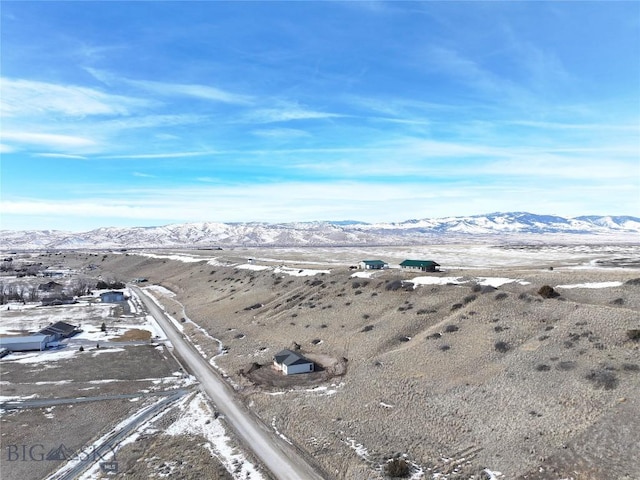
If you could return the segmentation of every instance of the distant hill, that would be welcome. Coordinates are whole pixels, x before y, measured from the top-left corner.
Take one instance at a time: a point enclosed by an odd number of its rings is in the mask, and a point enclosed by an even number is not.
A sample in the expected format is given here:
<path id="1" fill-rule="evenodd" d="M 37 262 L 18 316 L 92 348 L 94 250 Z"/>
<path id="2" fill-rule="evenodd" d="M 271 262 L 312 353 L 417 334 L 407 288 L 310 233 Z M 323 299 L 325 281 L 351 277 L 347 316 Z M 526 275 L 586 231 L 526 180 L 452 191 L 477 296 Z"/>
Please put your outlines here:
<path id="1" fill-rule="evenodd" d="M 540 215 L 524 212 L 509 212 L 469 216 L 417 219 L 394 223 L 367 223 L 355 221 L 331 221 L 284 223 L 223 223 L 207 222 L 176 224 L 154 227 L 137 227 L 125 228 L 107 227 L 79 233 L 52 230 L 34 231 L 0 231 L 0 242 L 4 250 L 61 249 L 96 249 L 191 247 L 205 248 L 239 246 L 328 246 L 416 244 L 486 239 L 491 241 L 564 240 L 584 241 L 585 236 L 594 241 L 640 241 L 640 218 L 628 216 L 585 216 L 570 218 L 551 215 Z"/>

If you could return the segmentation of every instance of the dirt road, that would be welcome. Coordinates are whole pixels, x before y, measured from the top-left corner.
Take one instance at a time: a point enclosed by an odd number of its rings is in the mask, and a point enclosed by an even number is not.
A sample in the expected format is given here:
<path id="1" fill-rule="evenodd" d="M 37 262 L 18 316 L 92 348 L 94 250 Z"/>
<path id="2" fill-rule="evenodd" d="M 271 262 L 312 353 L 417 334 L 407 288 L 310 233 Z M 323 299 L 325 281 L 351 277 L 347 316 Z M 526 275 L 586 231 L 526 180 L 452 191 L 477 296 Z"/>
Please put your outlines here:
<path id="1" fill-rule="evenodd" d="M 238 436 L 253 452 L 274 477 L 281 480 L 320 480 L 324 478 L 290 445 L 286 443 L 270 430 L 246 408 L 236 397 L 233 391 L 218 375 L 204 357 L 178 332 L 164 313 L 143 291 L 136 287 L 131 287 L 142 301 L 150 314 L 154 317 L 181 358 L 201 384 L 202 388 L 215 404 L 218 410 L 223 414 Z"/>

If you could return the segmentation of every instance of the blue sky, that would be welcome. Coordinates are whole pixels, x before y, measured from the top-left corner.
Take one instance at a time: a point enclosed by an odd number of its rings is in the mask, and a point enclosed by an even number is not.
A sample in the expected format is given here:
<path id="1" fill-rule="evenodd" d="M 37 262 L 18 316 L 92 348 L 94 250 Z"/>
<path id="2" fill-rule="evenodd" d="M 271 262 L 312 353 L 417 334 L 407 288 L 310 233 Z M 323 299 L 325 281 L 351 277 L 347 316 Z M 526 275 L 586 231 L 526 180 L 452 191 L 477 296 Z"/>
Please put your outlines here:
<path id="1" fill-rule="evenodd" d="M 511 211 L 566 215 L 605 214 L 640 215 L 640 2 L 455 2 L 1 2 L 1 229 L 87 230 L 101 226 L 142 226 L 201 221 L 258 221 L 275 222 L 353 219 L 372 222 Z"/>

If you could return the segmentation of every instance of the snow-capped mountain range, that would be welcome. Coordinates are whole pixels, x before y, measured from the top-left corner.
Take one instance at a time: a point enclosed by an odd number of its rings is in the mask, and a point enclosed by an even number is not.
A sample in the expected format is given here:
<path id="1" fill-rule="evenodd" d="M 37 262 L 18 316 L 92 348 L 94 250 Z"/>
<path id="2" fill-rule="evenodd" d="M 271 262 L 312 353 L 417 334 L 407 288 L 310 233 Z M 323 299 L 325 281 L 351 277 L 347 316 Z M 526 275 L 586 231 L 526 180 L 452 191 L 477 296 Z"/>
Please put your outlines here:
<path id="1" fill-rule="evenodd" d="M 520 212 L 412 220 L 395 223 L 368 223 L 353 221 L 328 221 L 289 223 L 222 223 L 208 222 L 177 224 L 156 227 L 102 228 L 80 233 L 73 233 L 54 230 L 34 231 L 0 231 L 0 240 L 3 250 L 62 249 L 88 249 L 194 247 L 207 248 L 241 246 L 335 246 L 368 245 L 401 245 L 486 239 L 493 241 L 512 241 L 572 239 L 584 241 L 584 235 L 595 241 L 603 240 L 640 241 L 640 218 L 628 216 L 585 216 L 569 218 Z"/>

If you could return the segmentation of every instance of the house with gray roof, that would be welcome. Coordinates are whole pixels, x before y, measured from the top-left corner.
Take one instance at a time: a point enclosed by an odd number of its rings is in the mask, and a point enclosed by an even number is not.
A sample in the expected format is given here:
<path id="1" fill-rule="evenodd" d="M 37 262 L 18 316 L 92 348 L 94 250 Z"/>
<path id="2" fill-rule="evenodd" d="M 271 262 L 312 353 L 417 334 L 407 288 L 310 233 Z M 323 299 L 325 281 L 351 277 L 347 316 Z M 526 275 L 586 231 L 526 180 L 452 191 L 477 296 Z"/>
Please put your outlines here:
<path id="1" fill-rule="evenodd" d="M 314 371 L 314 362 L 306 358 L 300 354 L 291 350 L 285 349 L 276 354 L 273 359 L 274 363 L 274 367 L 278 370 L 282 371 L 284 375 L 288 375 L 302 373 L 308 373 Z"/>

